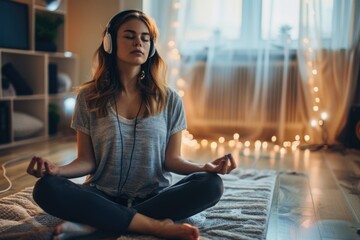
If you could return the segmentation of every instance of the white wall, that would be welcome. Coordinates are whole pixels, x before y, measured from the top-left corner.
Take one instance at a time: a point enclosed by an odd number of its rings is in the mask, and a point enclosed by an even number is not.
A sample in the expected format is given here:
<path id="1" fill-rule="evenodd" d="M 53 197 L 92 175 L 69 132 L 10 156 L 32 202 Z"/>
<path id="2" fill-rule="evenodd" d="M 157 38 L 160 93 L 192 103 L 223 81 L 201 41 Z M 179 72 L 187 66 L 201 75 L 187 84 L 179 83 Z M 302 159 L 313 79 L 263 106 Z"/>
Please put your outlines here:
<path id="1" fill-rule="evenodd" d="M 120 4 L 120 8 L 123 10 L 132 9 L 142 10 L 143 9 L 143 5 L 142 0 L 119 0 Z"/>
<path id="2" fill-rule="evenodd" d="M 76 53 L 79 57 L 79 82 L 82 83 L 90 80 L 94 51 L 100 46 L 102 39 L 102 33 L 111 17 L 121 10 L 130 9 L 142 9 L 142 0 L 69 0 L 67 3 L 67 24 L 66 45 L 69 51 Z"/>

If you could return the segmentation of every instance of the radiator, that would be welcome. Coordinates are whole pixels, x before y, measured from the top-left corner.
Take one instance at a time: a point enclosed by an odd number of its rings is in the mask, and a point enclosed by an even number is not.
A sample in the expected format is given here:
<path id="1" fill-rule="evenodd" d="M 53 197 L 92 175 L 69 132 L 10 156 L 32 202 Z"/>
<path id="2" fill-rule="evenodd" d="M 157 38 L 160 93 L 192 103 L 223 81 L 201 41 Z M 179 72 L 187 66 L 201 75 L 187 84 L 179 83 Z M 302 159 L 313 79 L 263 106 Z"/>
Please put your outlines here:
<path id="1" fill-rule="evenodd" d="M 224 129 L 225 128 L 235 131 L 239 129 L 255 129 L 262 128 L 263 132 L 276 135 L 279 130 L 289 131 L 295 134 L 299 132 L 302 126 L 297 106 L 301 81 L 296 61 L 289 62 L 288 71 L 284 71 L 284 64 L 280 61 L 273 61 L 269 67 L 269 71 L 258 74 L 263 80 L 257 80 L 255 76 L 256 67 L 255 63 L 247 62 L 241 62 L 235 67 L 230 67 L 225 64 L 219 64 L 207 70 L 204 62 L 200 62 L 195 65 L 183 67 L 184 79 L 187 83 L 187 86 L 184 97 L 185 108 L 187 113 L 189 129 L 195 130 L 201 128 L 207 127 Z M 207 74 L 211 74 L 213 80 L 209 85 L 205 80 Z M 261 88 L 254 88 L 259 81 Z M 259 106 L 255 108 L 252 106 Z"/>

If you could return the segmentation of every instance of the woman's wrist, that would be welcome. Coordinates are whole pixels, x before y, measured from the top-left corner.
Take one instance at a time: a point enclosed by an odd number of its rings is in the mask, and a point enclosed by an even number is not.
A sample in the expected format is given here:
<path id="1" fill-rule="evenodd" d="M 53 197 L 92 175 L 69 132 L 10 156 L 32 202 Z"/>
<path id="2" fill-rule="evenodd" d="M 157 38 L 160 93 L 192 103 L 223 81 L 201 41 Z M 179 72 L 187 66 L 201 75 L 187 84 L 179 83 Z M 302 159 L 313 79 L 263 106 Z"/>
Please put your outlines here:
<path id="1" fill-rule="evenodd" d="M 58 169 L 55 175 L 60 177 L 61 175 L 62 177 L 61 172 L 61 167 L 58 167 Z"/>

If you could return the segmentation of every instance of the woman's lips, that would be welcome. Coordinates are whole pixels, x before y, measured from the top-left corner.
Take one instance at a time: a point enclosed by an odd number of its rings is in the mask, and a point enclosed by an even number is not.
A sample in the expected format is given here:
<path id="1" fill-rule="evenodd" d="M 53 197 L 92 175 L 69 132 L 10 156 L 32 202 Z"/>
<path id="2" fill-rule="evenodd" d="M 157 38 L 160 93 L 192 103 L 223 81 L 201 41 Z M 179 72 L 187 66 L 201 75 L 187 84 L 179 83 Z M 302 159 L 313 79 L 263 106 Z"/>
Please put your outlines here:
<path id="1" fill-rule="evenodd" d="M 131 54 L 140 55 L 144 55 L 144 53 L 143 52 L 139 50 L 134 50 L 136 51 L 132 51 Z"/>

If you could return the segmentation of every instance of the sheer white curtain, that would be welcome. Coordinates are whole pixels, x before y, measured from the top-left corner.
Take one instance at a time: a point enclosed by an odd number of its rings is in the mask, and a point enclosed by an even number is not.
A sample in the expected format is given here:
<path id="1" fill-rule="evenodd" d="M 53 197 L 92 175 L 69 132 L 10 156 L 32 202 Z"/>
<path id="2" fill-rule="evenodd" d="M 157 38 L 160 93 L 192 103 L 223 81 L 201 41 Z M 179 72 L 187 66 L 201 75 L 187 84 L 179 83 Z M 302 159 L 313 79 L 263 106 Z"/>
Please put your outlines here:
<path id="1" fill-rule="evenodd" d="M 355 1 L 345 0 L 346 4 L 340 6 L 341 0 L 229 0 L 144 0 L 145 11 L 156 19 L 160 30 L 160 40 L 158 47 L 169 65 L 169 81 L 183 96 L 188 119 L 189 130 L 196 136 L 215 137 L 231 135 L 236 132 L 244 139 L 257 139 L 268 140 L 275 135 L 278 142 L 290 141 L 309 135 L 312 142 L 321 141 L 321 129 L 310 125 L 311 120 L 320 120 L 322 111 L 328 113 L 326 125 L 330 142 L 334 140 L 344 120 L 351 101 L 354 87 L 354 64 L 359 32 L 358 13 L 352 8 Z M 328 74 L 326 78 L 337 76 L 318 87 L 315 92 L 320 95 L 327 95 L 328 99 L 321 97 L 321 103 L 315 113 L 313 101 L 317 101 L 313 85 L 309 85 L 309 71 L 314 72 L 308 65 L 309 61 L 307 52 L 316 53 L 316 60 L 310 59 L 314 65 L 322 65 L 317 69 L 319 78 L 321 70 Z M 352 45 L 348 50 L 328 51 L 330 46 L 335 46 L 338 41 Z M 313 1 L 324 3 L 318 5 L 307 15 L 305 10 Z M 314 15 L 314 11 L 318 11 L 322 21 L 310 22 L 310 17 Z M 331 98 L 335 93 L 339 94 L 341 101 Z M 336 35 L 336 25 L 344 35 Z M 310 37 L 306 35 L 310 30 L 314 32 Z M 334 19 L 330 23 L 325 18 Z M 318 28 L 325 30 L 317 33 Z M 317 40 L 312 40 L 315 35 Z"/>
<path id="2" fill-rule="evenodd" d="M 340 133 L 346 122 L 356 88 L 357 75 L 359 70 L 360 8 L 360 2 L 353 0 L 335 0 L 331 1 L 321 0 L 305 0 L 301 2 L 300 29 L 300 39 L 298 49 L 299 64 L 301 71 L 303 89 L 303 102 L 305 106 L 305 113 L 303 116 L 304 125 L 312 120 L 312 125 L 310 130 L 317 137 L 316 141 L 334 143 Z M 323 14 L 324 3 L 331 2 L 332 8 L 326 9 L 332 13 L 326 16 Z"/>

